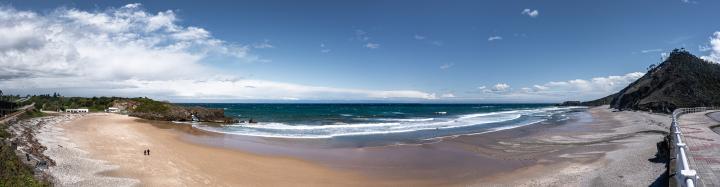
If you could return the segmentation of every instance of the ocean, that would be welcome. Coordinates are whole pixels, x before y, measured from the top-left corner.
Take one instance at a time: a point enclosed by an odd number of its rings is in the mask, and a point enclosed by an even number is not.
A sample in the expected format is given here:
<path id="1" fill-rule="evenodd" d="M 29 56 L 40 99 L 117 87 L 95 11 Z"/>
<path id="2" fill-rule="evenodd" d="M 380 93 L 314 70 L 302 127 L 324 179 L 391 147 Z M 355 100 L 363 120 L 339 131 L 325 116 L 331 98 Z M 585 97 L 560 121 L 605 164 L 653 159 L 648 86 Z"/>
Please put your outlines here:
<path id="1" fill-rule="evenodd" d="M 515 128 L 533 124 L 563 121 L 569 119 L 571 114 L 586 110 L 584 107 L 559 107 L 548 104 L 248 104 L 186 103 L 182 105 L 224 109 L 226 115 L 236 118 L 244 122 L 224 125 L 200 123 L 193 123 L 194 127 L 208 131 L 245 136 L 282 138 L 323 139 L 349 139 L 362 141 L 377 140 L 406 142 L 450 136 L 470 134 L 478 134 Z M 246 123 L 251 119 L 259 123 Z"/>

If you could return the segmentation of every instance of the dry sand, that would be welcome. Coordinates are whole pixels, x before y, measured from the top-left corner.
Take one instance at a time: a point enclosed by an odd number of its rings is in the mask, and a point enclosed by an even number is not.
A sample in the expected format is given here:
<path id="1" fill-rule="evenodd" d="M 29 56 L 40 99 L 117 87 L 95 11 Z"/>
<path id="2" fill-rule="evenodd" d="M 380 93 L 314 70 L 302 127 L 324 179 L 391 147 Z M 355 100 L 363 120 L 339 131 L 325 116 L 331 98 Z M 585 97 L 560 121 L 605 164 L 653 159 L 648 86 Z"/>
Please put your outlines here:
<path id="1" fill-rule="evenodd" d="M 39 131 L 35 138 L 48 149 L 43 152 L 54 161 L 56 165 L 52 166 L 44 171 L 52 177 L 54 186 L 132 186 L 139 183 L 138 179 L 113 177 L 99 175 L 96 173 L 117 169 L 118 165 L 113 165 L 105 161 L 95 159 L 91 159 L 89 153 L 81 149 L 66 136 L 65 130 L 61 124 L 66 124 L 71 121 L 84 116 L 82 115 L 74 115 L 63 115 L 51 117 L 45 117 L 36 119 L 46 123 L 37 131 Z"/>

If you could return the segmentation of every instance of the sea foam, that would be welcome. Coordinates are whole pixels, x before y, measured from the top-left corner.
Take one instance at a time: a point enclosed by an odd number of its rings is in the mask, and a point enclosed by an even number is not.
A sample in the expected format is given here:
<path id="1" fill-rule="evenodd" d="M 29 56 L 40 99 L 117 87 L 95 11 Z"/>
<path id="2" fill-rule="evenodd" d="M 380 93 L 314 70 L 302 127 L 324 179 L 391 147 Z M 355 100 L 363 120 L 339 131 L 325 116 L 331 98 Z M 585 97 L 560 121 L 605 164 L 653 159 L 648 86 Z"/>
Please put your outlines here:
<path id="1" fill-rule="evenodd" d="M 537 123 L 545 120 L 556 114 L 568 112 L 579 107 L 546 107 L 542 108 L 501 111 L 468 114 L 462 115 L 431 118 L 364 118 L 368 122 L 356 123 L 338 123 L 326 125 L 289 124 L 277 122 L 264 122 L 253 124 L 244 123 L 221 126 L 210 126 L 202 124 L 193 124 L 194 127 L 214 132 L 247 136 L 282 138 L 330 138 L 344 136 L 375 135 L 383 134 L 404 133 L 408 133 L 426 131 L 438 131 L 472 127 L 477 127 L 478 131 L 469 133 L 480 133 L 511 129 Z M 481 128 L 486 125 L 495 125 L 499 123 L 506 123 L 499 126 L 494 126 L 487 128 Z M 469 134 L 465 130 L 459 133 L 464 133 Z"/>

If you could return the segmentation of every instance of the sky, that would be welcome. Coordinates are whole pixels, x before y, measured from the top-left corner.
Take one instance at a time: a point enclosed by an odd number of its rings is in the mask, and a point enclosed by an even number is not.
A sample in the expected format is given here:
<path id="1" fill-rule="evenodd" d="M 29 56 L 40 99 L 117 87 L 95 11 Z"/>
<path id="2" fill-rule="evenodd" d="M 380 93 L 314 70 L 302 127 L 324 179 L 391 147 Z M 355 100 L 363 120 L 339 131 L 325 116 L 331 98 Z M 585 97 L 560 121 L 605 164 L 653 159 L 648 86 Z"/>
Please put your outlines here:
<path id="1" fill-rule="evenodd" d="M 187 1 L 31 1 L 0 1 L 0 89 L 7 94 L 44 94 L 58 92 L 66 96 L 102 96 L 145 97 L 176 102 L 430 102 L 445 103 L 552 102 L 596 99 L 616 92 L 643 75 L 649 65 L 661 62 L 664 55 L 674 48 L 683 48 L 710 61 L 720 61 L 720 23 L 716 20 L 720 1 L 701 0 L 605 1 L 330 1 L 217 1 L 209 2 Z"/>

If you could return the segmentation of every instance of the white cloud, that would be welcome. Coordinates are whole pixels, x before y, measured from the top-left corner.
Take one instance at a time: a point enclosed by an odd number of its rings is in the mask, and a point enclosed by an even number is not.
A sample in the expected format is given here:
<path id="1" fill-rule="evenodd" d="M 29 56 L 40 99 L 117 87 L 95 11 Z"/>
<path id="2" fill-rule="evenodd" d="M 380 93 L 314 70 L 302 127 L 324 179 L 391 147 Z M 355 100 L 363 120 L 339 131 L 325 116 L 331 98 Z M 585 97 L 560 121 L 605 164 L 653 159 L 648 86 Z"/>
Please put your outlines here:
<path id="1" fill-rule="evenodd" d="M 437 40 L 427 41 L 431 38 L 426 36 L 416 34 L 412 37 L 416 40 L 418 40 L 420 41 L 424 40 L 427 42 L 423 42 L 425 43 L 440 47 L 443 46 L 444 46 L 444 42 L 441 40 Z"/>
<path id="2" fill-rule="evenodd" d="M 275 46 L 269 43 L 269 40 L 264 40 L 263 42 L 259 43 L 257 43 L 253 44 L 253 48 L 260 49 L 264 49 L 275 48 Z"/>
<path id="3" fill-rule="evenodd" d="M 716 31 L 710 39 L 710 50 L 709 48 L 710 54 L 701 57 L 701 58 L 706 60 L 711 61 L 718 63 L 720 63 L 720 31 Z"/>
<path id="4" fill-rule="evenodd" d="M 528 17 L 534 17 L 532 18 L 539 16 L 539 12 L 538 10 L 524 9 L 521 13 L 521 14 L 526 15 L 530 16 Z"/>
<path id="5" fill-rule="evenodd" d="M 512 90 L 510 85 L 503 83 L 499 83 L 491 87 L 481 86 L 472 91 L 467 92 L 468 95 L 457 96 L 456 100 L 476 100 L 506 102 L 512 101 L 523 102 L 557 102 L 571 100 L 579 100 L 584 101 L 598 99 L 617 92 L 631 83 L 644 75 L 644 73 L 639 72 L 636 72 L 618 76 L 597 77 L 589 79 L 577 79 L 562 81 L 551 81 L 546 83 L 534 85 L 529 87 L 523 87 L 516 90 Z"/>
<path id="6" fill-rule="evenodd" d="M 436 99 L 435 94 L 412 90 L 380 90 L 326 87 L 271 81 L 242 79 L 232 73 L 209 65 L 204 59 L 228 59 L 228 63 L 239 61 L 244 62 L 265 61 L 250 52 L 256 48 L 272 48 L 268 41 L 252 45 L 244 45 L 226 41 L 213 37 L 210 31 L 197 27 L 179 25 L 174 11 L 165 11 L 154 14 L 145 11 L 140 4 L 130 4 L 122 7 L 90 12 L 81 10 L 60 8 L 48 13 L 39 13 L 0 6 L 0 87 L 3 91 L 20 94 L 33 94 L 60 91 L 65 95 L 88 96 L 102 95 L 109 96 L 145 96 L 170 100 L 186 98 L 199 99 L 369 99 L 397 98 Z"/>
<path id="7" fill-rule="evenodd" d="M 368 35 L 368 32 L 361 30 L 357 29 L 359 30 L 355 30 L 355 36 L 352 40 L 359 41 L 364 43 L 366 43 L 362 46 L 370 49 L 376 49 L 380 47 L 380 44 L 374 41 L 371 41 L 371 39 Z"/>
<path id="8" fill-rule="evenodd" d="M 320 52 L 323 53 L 327 53 L 331 52 L 331 49 L 321 49 Z"/>
<path id="9" fill-rule="evenodd" d="M 501 92 L 507 91 L 510 87 L 508 84 L 504 83 L 499 83 L 495 85 L 494 85 L 492 89 L 492 91 Z"/>
<path id="10" fill-rule="evenodd" d="M 431 44 L 439 47 L 444 45 L 444 42 L 443 41 L 435 40 L 437 41 L 432 41 Z"/>
<path id="11" fill-rule="evenodd" d="M 16 80 L 12 82 L 2 82 L 3 88 L 21 91 L 30 87 L 42 87 L 49 82 L 55 82 L 59 83 L 46 88 L 54 89 L 61 88 L 63 95 L 93 96 L 97 94 L 112 96 L 136 96 L 139 92 L 156 98 L 169 99 L 258 99 L 284 100 L 288 98 L 327 100 L 360 98 L 365 99 L 408 98 L 413 99 L 436 99 L 435 94 L 412 90 L 378 90 L 356 89 L 315 86 L 260 80 L 238 79 L 225 79 L 217 77 L 202 80 L 192 79 L 158 80 L 143 80 L 131 79 L 116 81 L 93 81 L 91 85 L 85 84 L 89 82 L 81 78 L 32 78 Z"/>
<path id="12" fill-rule="evenodd" d="M 712 50 L 712 48 L 706 45 L 700 45 L 699 44 L 698 49 L 700 52 L 704 52 Z"/>
<path id="13" fill-rule="evenodd" d="M 553 81 L 540 85 L 535 85 L 532 87 L 530 92 L 536 95 L 541 95 L 555 97 L 560 100 L 583 100 L 596 99 L 616 92 L 623 88 L 644 75 L 644 73 L 638 72 L 634 72 L 619 76 L 596 77 L 588 80 L 578 79 L 563 81 Z"/>
<path id="14" fill-rule="evenodd" d="M 485 86 L 480 86 L 476 88 L 478 92 L 477 93 L 490 94 L 497 94 L 510 93 L 507 91 L 510 91 L 510 85 L 509 85 L 505 83 L 498 83 L 493 86 L 489 87 Z M 476 92 L 475 91 L 471 91 L 471 93 L 476 93 Z"/>
<path id="15" fill-rule="evenodd" d="M 661 49 L 645 49 L 647 50 L 642 50 L 639 52 L 643 53 L 647 53 L 660 52 L 663 50 Z"/>
<path id="16" fill-rule="evenodd" d="M 380 44 L 376 43 L 368 42 L 368 43 L 364 45 L 364 47 L 372 49 L 376 49 L 380 47 Z"/>
<path id="17" fill-rule="evenodd" d="M 369 37 L 367 32 L 363 30 L 358 30 L 360 29 L 356 30 L 355 31 L 355 39 L 362 41 L 366 41 L 370 40 L 370 37 Z"/>
<path id="18" fill-rule="evenodd" d="M 527 87 L 523 87 L 522 89 L 521 87 L 521 91 L 527 93 L 533 92 L 533 89 Z"/>
<path id="19" fill-rule="evenodd" d="M 445 70 L 450 68 L 454 66 L 454 63 L 446 63 L 444 64 L 439 67 L 440 69 Z"/>
<path id="20" fill-rule="evenodd" d="M 322 53 L 328 53 L 332 50 L 330 49 L 325 47 L 327 46 L 323 43 L 321 43 L 320 46 L 321 50 L 319 51 Z"/>
<path id="21" fill-rule="evenodd" d="M 446 94 L 442 94 L 441 97 L 444 98 L 455 98 L 456 96 L 452 93 L 444 93 Z"/>
<path id="22" fill-rule="evenodd" d="M 500 40 L 504 39 L 500 36 L 492 36 L 488 38 L 488 41 Z"/>
<path id="23" fill-rule="evenodd" d="M 539 91 L 544 91 L 550 89 L 549 87 L 545 86 L 537 85 L 533 85 L 533 89 Z"/>

